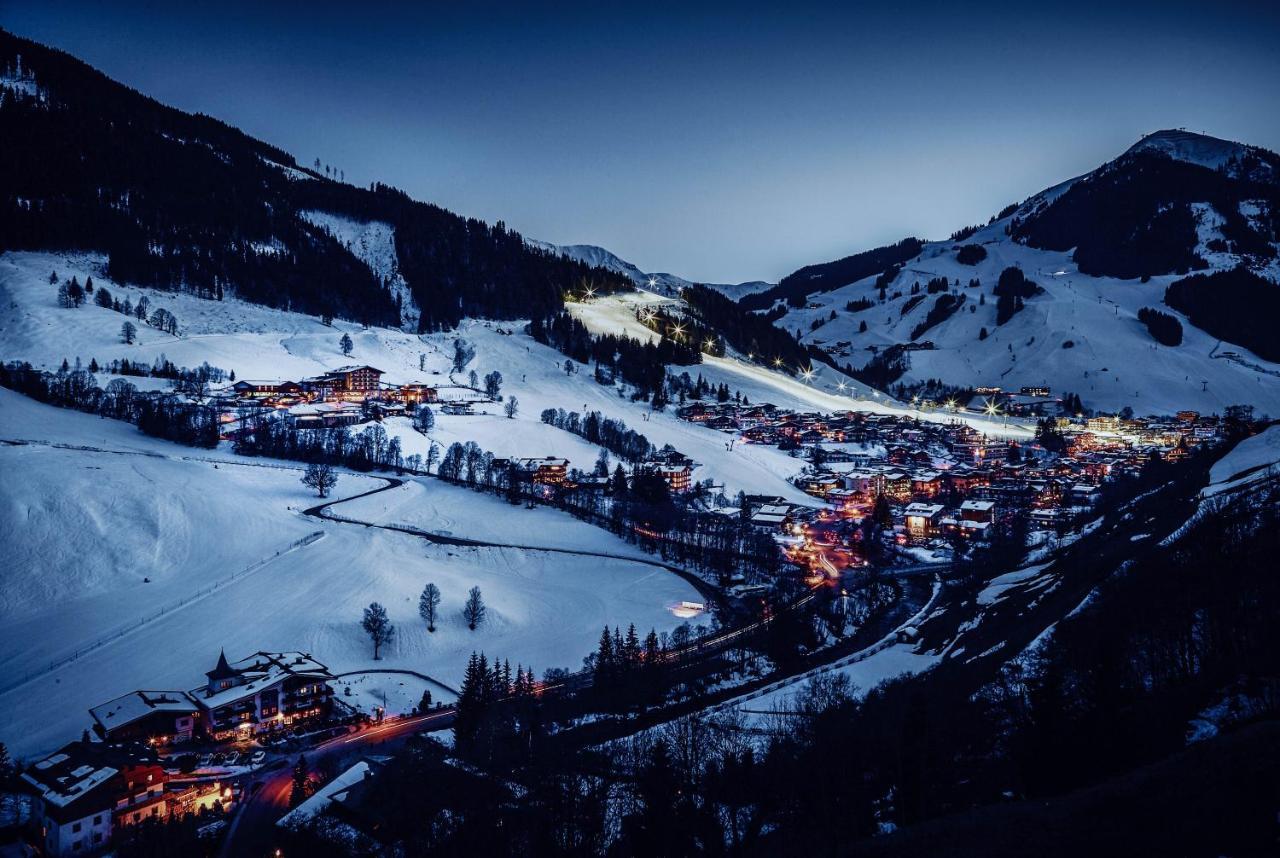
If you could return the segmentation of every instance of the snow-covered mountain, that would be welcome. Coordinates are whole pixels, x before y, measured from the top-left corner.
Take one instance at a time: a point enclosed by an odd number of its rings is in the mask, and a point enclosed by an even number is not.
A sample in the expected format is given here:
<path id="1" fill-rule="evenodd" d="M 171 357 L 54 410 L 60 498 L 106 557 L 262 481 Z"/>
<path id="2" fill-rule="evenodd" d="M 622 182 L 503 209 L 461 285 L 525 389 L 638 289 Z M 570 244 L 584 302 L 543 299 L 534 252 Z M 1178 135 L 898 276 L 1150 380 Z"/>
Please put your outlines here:
<path id="1" fill-rule="evenodd" d="M 534 247 L 564 256 L 589 266 L 603 268 L 626 276 L 636 285 L 659 294 L 674 296 L 695 282 L 670 273 L 658 272 L 643 272 L 634 264 L 620 258 L 610 251 L 599 246 L 579 244 L 571 245 L 558 245 L 530 239 L 527 243 Z M 775 285 L 764 281 L 748 281 L 735 284 L 721 284 L 709 283 L 703 284 L 735 300 L 744 296 L 764 291 Z"/>
<path id="2" fill-rule="evenodd" d="M 1002 212 L 987 225 L 951 240 L 928 242 L 902 263 L 835 289 L 793 297 L 778 325 L 800 332 L 804 341 L 825 348 L 838 362 L 858 368 L 891 346 L 914 343 L 933 346 L 904 353 L 909 366 L 901 380 L 907 384 L 933 379 L 968 387 L 1050 386 L 1056 393 L 1077 392 L 1089 408 L 1166 412 L 1183 408 L 1217 411 L 1230 404 L 1249 403 L 1270 414 L 1280 414 L 1280 359 L 1262 325 L 1280 310 L 1280 235 L 1280 157 L 1266 150 L 1183 131 L 1163 131 L 1148 136 L 1096 171 L 1051 187 Z M 1180 344 L 1159 343 L 1138 315 L 1145 307 L 1174 317 L 1182 328 Z M 1015 274 L 1000 291 L 1002 273 L 1016 267 L 1030 285 L 1017 284 Z M 1009 292 L 1001 312 L 998 291 Z"/>

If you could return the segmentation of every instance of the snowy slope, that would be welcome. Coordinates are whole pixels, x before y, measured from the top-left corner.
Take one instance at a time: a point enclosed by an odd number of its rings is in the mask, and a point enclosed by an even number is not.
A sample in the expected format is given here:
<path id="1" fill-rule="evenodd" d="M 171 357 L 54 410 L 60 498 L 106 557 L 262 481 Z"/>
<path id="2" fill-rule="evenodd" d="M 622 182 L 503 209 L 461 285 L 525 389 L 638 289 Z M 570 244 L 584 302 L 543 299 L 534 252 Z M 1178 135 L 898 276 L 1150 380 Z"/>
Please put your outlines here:
<path id="1" fill-rule="evenodd" d="M 1031 435 L 1033 426 L 1015 420 L 989 419 L 979 415 L 926 412 L 911 408 L 825 365 L 814 364 L 814 377 L 808 381 L 762 367 L 731 353 L 722 358 L 704 355 L 702 364 L 687 369 L 694 375 L 701 373 L 710 383 L 726 383 L 731 390 L 739 390 L 755 402 L 770 402 L 782 408 L 824 412 L 854 410 L 910 415 L 926 420 L 942 422 L 961 420 L 990 435 L 1025 438 Z M 641 339 L 653 339 L 658 336 L 634 317 L 637 307 L 665 301 L 662 296 L 639 290 L 635 293 L 614 295 L 569 305 L 569 310 L 594 333 L 622 334 Z"/>
<path id="2" fill-rule="evenodd" d="M 1005 232 L 1011 221 L 1063 195 L 1075 179 L 1035 195 L 1010 216 L 990 224 L 962 242 L 932 242 L 905 264 L 887 290 L 888 301 L 880 305 L 873 276 L 825 294 L 810 295 L 808 307 L 789 311 L 777 324 L 802 333 L 804 341 L 824 347 L 843 363 L 861 366 L 871 357 L 870 349 L 913 341 L 912 335 L 939 297 L 930 294 L 904 314 L 914 284 L 920 283 L 920 295 L 930 278 L 946 277 L 965 302 L 957 313 L 915 339 L 934 342 L 936 350 L 913 352 L 905 383 L 937 378 L 956 385 L 1016 388 L 1048 384 L 1055 393 L 1078 392 L 1087 407 L 1115 412 L 1129 405 L 1138 413 L 1169 413 L 1186 407 L 1209 413 L 1237 403 L 1254 404 L 1261 413 L 1280 414 L 1280 365 L 1262 360 L 1245 349 L 1209 336 L 1162 302 L 1165 290 L 1179 275 L 1156 275 L 1148 281 L 1083 275 L 1072 259 L 1072 253 L 1041 250 L 1013 241 Z M 1161 132 L 1136 145 L 1207 166 L 1222 163 L 1247 147 L 1179 132 Z M 1003 326 L 997 326 L 994 287 L 1003 268 L 1015 265 L 1044 290 Z M 1215 269 L 1232 268 L 1244 260 L 1234 254 L 1209 250 L 1208 243 L 1221 236 L 1222 217 L 1208 201 L 1190 206 L 1199 220 L 1197 253 Z M 1177 348 L 1156 344 L 1136 315 L 1148 305 L 1180 317 L 1185 338 Z M 960 243 L 980 245 L 988 255 L 975 266 L 957 263 L 956 250 Z M 858 313 L 846 310 L 847 303 L 869 298 L 875 305 Z M 1262 275 L 1280 280 L 1275 262 L 1260 268 Z M 975 278 L 981 283 L 976 289 L 967 285 Z"/>
<path id="3" fill-rule="evenodd" d="M 456 686 L 473 648 L 537 667 L 576 667 L 593 646 L 604 623 L 670 630 L 679 624 L 668 606 L 698 596 L 684 580 L 656 568 L 627 560 L 636 550 L 598 529 L 549 510 L 528 510 L 431 480 L 361 501 L 372 516 L 413 517 L 420 526 L 527 545 L 568 546 L 617 554 L 620 560 L 508 549 L 439 547 L 405 535 L 304 518 L 297 510 L 314 502 L 293 464 L 241 459 L 221 451 L 206 453 L 146 438 L 126 424 L 45 406 L 0 389 L 0 438 L 22 437 L 120 452 L 0 444 L 0 540 L 7 546 L 33 546 L 11 554 L 0 580 L 0 732 L 15 755 L 34 755 L 78 735 L 87 722 L 87 708 L 136 687 L 176 688 L 194 686 L 224 646 L 230 656 L 261 650 L 307 650 L 337 672 L 374 666 L 369 645 L 359 628 L 360 610 L 372 600 L 383 602 L 397 628 L 397 640 L 377 666 L 411 668 Z M 429 580 L 443 591 L 440 629 L 430 636 L 417 616 L 417 595 Z M 490 620 L 473 634 L 458 616 L 469 587 L 481 586 Z M 336 495 L 353 495 L 382 481 L 343 474 Z M 207 586 L 247 568 L 251 570 L 210 594 Z M 305 546 L 289 548 L 299 537 L 318 531 L 324 537 Z M 52 671 L 48 665 L 78 652 L 82 655 Z M 193 454 L 218 458 L 218 463 L 184 458 Z"/>
<path id="4" fill-rule="evenodd" d="M 1249 148 L 1241 144 L 1179 129 L 1159 131 L 1144 137 L 1127 150 L 1126 154 L 1137 152 L 1155 152 L 1171 158 L 1215 169 L 1222 168 L 1230 160 L 1244 154 Z"/>
<path id="5" fill-rule="evenodd" d="M 730 494 L 741 490 L 789 497 L 798 502 L 809 498 L 789 484 L 786 478 L 802 469 L 803 462 L 770 447 L 726 449 L 726 436 L 679 420 L 671 413 L 649 415 L 648 408 L 595 383 L 586 367 L 570 377 L 563 372 L 564 356 L 519 332 L 522 326 L 466 320 L 456 333 L 421 335 L 336 321 L 329 327 L 312 317 L 230 300 L 210 301 L 183 295 L 118 286 L 102 276 L 102 258 L 94 256 L 10 253 L 0 256 L 0 360 L 22 359 L 53 370 L 65 359 L 105 362 L 119 357 L 151 362 L 162 354 L 179 365 L 195 366 L 205 361 L 247 378 L 298 378 L 359 361 L 385 370 L 385 382 L 447 384 L 454 336 L 467 337 L 478 351 L 470 367 L 482 375 L 497 369 L 505 379 L 503 394 L 519 398 L 517 419 L 507 420 L 497 403 L 480 406 L 485 416 L 449 416 L 438 413 L 433 436 L 438 443 L 472 440 L 500 455 L 565 456 L 573 467 L 591 468 L 600 450 L 574 435 L 542 425 L 538 417 L 543 409 L 595 410 L 624 421 L 659 447 L 669 443 L 703 464 L 693 477 L 725 485 Z M 122 315 L 89 304 L 73 311 L 59 307 L 47 274 L 55 268 L 61 277 L 92 275 L 96 283 L 136 302 L 143 293 L 178 316 L 181 335 L 173 337 L 140 324 L 139 343 L 124 346 L 119 335 Z M 690 368 L 742 391 L 755 401 L 798 407 L 804 387 L 784 376 L 757 370 L 723 374 L 713 367 Z M 423 451 L 424 438 L 403 422 L 389 421 L 388 431 L 400 435 L 406 454 Z M 342 355 L 337 342 L 347 332 L 356 344 L 351 356 Z M 851 401 L 831 398 L 825 404 L 806 407 L 846 408 Z"/>
<path id="6" fill-rule="evenodd" d="M 692 286 L 693 282 L 672 274 L 659 272 L 645 273 L 633 264 L 622 259 L 604 248 L 593 245 L 557 245 L 529 239 L 527 243 L 534 247 L 571 258 L 588 265 L 602 267 L 627 276 L 636 285 L 667 296 L 677 296 L 682 289 Z M 736 284 L 703 284 L 736 300 L 746 295 L 762 291 L 775 285 L 764 281 L 748 281 Z"/>
<path id="7" fill-rule="evenodd" d="M 400 305 L 404 330 L 416 331 L 420 314 L 410 289 L 400 272 L 395 246 L 395 233 L 392 225 L 378 221 L 361 222 L 332 213 L 315 210 L 306 210 L 298 213 L 304 220 L 323 229 L 345 246 L 355 256 L 367 265 L 374 275 L 391 288 L 393 295 Z"/>

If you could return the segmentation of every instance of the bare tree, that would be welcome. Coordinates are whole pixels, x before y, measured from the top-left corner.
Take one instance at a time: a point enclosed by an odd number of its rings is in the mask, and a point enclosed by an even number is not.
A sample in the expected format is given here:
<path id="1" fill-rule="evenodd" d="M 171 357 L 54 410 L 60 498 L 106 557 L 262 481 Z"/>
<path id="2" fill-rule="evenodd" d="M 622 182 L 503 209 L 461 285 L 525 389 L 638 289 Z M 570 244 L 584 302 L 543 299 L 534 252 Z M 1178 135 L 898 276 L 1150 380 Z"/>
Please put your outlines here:
<path id="1" fill-rule="evenodd" d="M 467 623 L 470 630 L 474 630 L 483 623 L 486 613 L 486 608 L 482 600 L 480 588 L 474 585 L 470 590 L 462 612 L 464 619 Z"/>
<path id="2" fill-rule="evenodd" d="M 301 482 L 308 487 L 317 490 L 319 498 L 325 498 L 338 481 L 338 477 L 330 465 L 323 463 L 313 463 L 308 465 Z"/>
<path id="3" fill-rule="evenodd" d="M 504 408 L 507 418 L 512 419 L 515 417 L 518 412 L 519 405 L 518 398 L 512 395 L 506 402 Z"/>
<path id="4" fill-rule="evenodd" d="M 122 339 L 125 344 L 131 344 L 134 342 L 136 335 L 136 326 L 131 322 L 127 321 L 122 324 L 121 331 L 121 335 Z"/>
<path id="5" fill-rule="evenodd" d="M 395 629 L 387 615 L 385 608 L 376 602 L 372 602 L 364 611 L 362 622 L 362 627 L 369 636 L 374 646 L 374 660 L 380 660 L 379 652 L 381 647 L 390 643 L 394 639 Z"/>
<path id="6" fill-rule="evenodd" d="M 435 632 L 435 624 L 438 614 L 438 609 L 441 599 L 440 589 L 433 583 L 427 583 L 420 597 L 419 608 L 420 615 L 427 624 L 429 632 Z"/>

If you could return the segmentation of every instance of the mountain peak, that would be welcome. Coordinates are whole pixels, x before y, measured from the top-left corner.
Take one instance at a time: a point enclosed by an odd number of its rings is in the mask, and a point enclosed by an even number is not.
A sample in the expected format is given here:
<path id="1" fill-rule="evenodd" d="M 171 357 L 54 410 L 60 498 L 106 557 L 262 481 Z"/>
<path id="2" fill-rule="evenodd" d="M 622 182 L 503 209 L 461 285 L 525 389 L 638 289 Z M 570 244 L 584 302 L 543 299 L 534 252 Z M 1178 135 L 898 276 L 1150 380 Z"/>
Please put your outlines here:
<path id="1" fill-rule="evenodd" d="M 1218 170 L 1233 157 L 1243 154 L 1248 148 L 1241 144 L 1180 129 L 1165 129 L 1145 136 L 1127 150 L 1125 154 L 1140 152 L 1154 152 L 1170 158 Z"/>

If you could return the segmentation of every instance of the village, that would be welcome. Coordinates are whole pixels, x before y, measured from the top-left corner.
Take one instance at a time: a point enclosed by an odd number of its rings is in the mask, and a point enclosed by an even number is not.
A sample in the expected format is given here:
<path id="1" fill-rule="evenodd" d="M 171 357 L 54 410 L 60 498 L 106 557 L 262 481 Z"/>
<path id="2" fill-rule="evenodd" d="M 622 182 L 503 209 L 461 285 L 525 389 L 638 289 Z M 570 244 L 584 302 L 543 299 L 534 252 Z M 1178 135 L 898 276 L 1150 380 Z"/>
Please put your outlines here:
<path id="1" fill-rule="evenodd" d="M 729 456 L 738 445 L 770 445 L 803 462 L 791 482 L 814 502 L 794 503 L 782 497 L 740 494 L 736 502 L 694 476 L 700 464 L 668 446 L 629 463 L 632 490 L 640 474 L 659 478 L 671 500 L 692 514 L 739 521 L 779 550 L 775 576 L 802 579 L 812 588 L 872 569 L 944 571 L 968 548 L 989 542 L 1002 524 L 1018 518 L 1041 540 L 1082 529 L 1109 482 L 1139 472 L 1155 458 L 1172 461 L 1222 437 L 1221 419 L 1186 411 L 1166 419 L 1070 414 L 1046 387 L 1010 394 L 988 387 L 969 406 L 969 411 L 1038 422 L 1035 440 L 992 438 L 966 424 L 959 406 L 916 403 L 918 413 L 810 412 L 737 402 L 692 401 L 675 410 L 683 421 L 723 434 Z M 215 828 L 240 799 L 244 776 L 334 736 L 379 725 L 386 712 L 355 705 L 334 692 L 341 680 L 307 652 L 257 652 L 232 663 L 223 652 L 201 683 L 190 689 L 135 690 L 93 707 L 85 735 L 32 765 L 21 777 L 37 794 L 35 809 L 48 854 L 70 854 L 111 841 L 112 834 L 145 819 L 196 816 Z M 265 418 L 294 432 L 323 433 L 436 408 L 443 415 L 465 417 L 503 398 L 474 384 L 383 384 L 381 369 L 355 364 L 299 380 L 243 379 L 212 387 L 200 398 L 218 414 L 219 437 L 232 441 L 261 427 Z M 488 470 L 505 475 L 526 499 L 582 510 L 617 490 L 617 475 L 596 467 L 577 468 L 563 455 L 493 459 Z M 735 573 L 719 583 L 729 599 L 764 596 L 775 582 Z M 566 414 L 552 409 L 542 420 L 565 429 Z M 920 419 L 926 407 L 952 413 L 952 419 Z M 663 540 L 642 522 L 628 525 L 643 536 Z M 434 711 L 426 696 L 407 716 Z"/>
<path id="2" fill-rule="evenodd" d="M 884 559 L 877 547 L 868 546 L 867 534 L 890 535 L 902 561 L 946 562 L 959 544 L 987 541 L 998 522 L 1021 515 L 1032 532 L 1061 537 L 1083 525 L 1107 481 L 1138 474 L 1153 458 L 1175 462 L 1196 445 L 1216 443 L 1221 437 L 1220 419 L 1185 410 L 1170 418 L 1066 415 L 1046 387 L 1007 395 L 997 388 L 985 388 L 978 412 L 995 417 L 1009 412 L 1041 415 L 1035 441 L 1021 443 L 987 437 L 962 421 L 954 402 L 947 409 L 958 416 L 947 423 L 859 411 L 824 413 L 788 411 L 768 405 L 745 406 L 734 403 L 695 403 L 679 409 L 680 418 L 732 436 L 728 444 L 771 444 L 809 462 L 793 483 L 824 504 L 815 507 L 787 503 L 781 498 L 747 498 L 752 524 L 776 535 L 788 558 L 822 574 L 869 564 L 869 554 Z M 854 526 L 870 517 L 874 525 L 855 539 Z"/>

